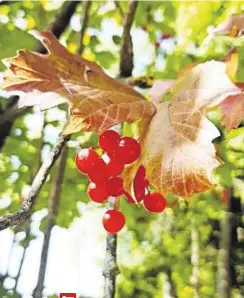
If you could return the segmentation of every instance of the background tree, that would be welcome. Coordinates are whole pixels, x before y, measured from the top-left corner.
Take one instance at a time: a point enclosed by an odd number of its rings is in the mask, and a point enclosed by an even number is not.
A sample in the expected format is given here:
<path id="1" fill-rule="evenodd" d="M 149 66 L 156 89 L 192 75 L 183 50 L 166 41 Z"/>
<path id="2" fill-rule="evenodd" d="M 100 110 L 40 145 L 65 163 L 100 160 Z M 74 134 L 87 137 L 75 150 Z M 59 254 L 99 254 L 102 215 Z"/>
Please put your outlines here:
<path id="1" fill-rule="evenodd" d="M 243 82 L 243 37 L 229 36 L 215 36 L 206 45 L 204 42 L 212 29 L 232 15 L 243 11 L 244 2 L 221 1 L 201 2 L 101 1 L 97 2 L 67 1 L 1 1 L 0 6 L 0 58 L 12 57 L 18 49 L 25 48 L 43 53 L 44 49 L 26 32 L 31 29 L 50 29 L 69 50 L 99 64 L 113 76 L 122 78 L 145 95 L 156 79 L 175 79 L 185 66 L 214 59 L 221 60 L 234 46 L 237 52 L 238 70 L 234 75 L 237 82 Z M 217 186 L 212 190 L 193 196 L 188 202 L 170 194 L 167 198 L 170 206 L 165 213 L 158 215 L 151 214 L 122 200 L 121 207 L 127 218 L 127 228 L 118 236 L 117 261 L 120 271 L 115 283 L 116 270 L 104 272 L 112 286 L 105 291 L 105 297 L 128 297 L 220 298 L 227 297 L 238 298 L 244 296 L 243 178 L 244 131 L 242 125 L 229 132 L 221 125 L 219 110 L 208 112 L 208 117 L 220 130 L 222 136 L 214 141 L 219 155 L 226 162 L 215 171 Z M 62 291 L 62 284 L 54 289 L 47 285 L 48 266 L 53 263 L 49 246 L 57 233 L 56 227 L 61 227 L 71 233 L 72 226 L 86 214 L 96 214 L 98 207 L 89 201 L 86 193 L 87 179 L 76 171 L 74 161 L 76 150 L 80 147 L 97 146 L 97 133 L 76 133 L 71 139 L 58 137 L 66 117 L 66 107 L 61 106 L 48 111 L 44 114 L 37 109 L 24 108 L 19 111 L 16 107 L 17 97 L 10 98 L 2 91 L 0 102 L 0 208 L 0 215 L 5 216 L 21 209 L 14 218 L 10 216 L 9 220 L 18 223 L 17 227 L 0 233 L 0 259 L 5 246 L 9 250 L 7 265 L 0 261 L 0 297 L 18 297 L 27 293 L 20 285 L 26 282 L 24 272 L 28 259 L 27 252 L 33 242 L 44 232 L 43 249 L 39 278 L 32 290 L 35 298 L 44 296 L 55 297 Z M 124 135 L 138 136 L 137 125 L 123 124 L 122 131 Z M 93 238 L 98 238 L 105 255 L 105 233 L 96 232 L 95 226 Z M 30 214 L 21 207 L 23 200 L 32 207 L 29 224 L 20 225 Z M 113 262 L 116 245 L 107 247 Z M 85 234 L 89 227 L 84 225 L 79 234 Z M 106 241 L 114 243 L 117 238 L 109 236 Z M 6 228 L 6 221 L 0 220 L 1 229 Z M 83 295 L 84 283 L 80 279 L 81 289 L 79 294 Z M 6 237 L 12 237 L 11 244 L 6 246 Z M 21 251 L 21 256 L 15 259 L 16 251 Z M 4 72 L 4 66 L 0 63 L 0 70 Z M 91 288 L 88 295 L 95 296 Z M 99 298 L 104 295 L 101 288 Z M 88 247 L 92 252 L 96 247 Z M 27 195 L 29 188 L 33 191 Z M 95 219 L 100 218 L 100 212 Z"/>

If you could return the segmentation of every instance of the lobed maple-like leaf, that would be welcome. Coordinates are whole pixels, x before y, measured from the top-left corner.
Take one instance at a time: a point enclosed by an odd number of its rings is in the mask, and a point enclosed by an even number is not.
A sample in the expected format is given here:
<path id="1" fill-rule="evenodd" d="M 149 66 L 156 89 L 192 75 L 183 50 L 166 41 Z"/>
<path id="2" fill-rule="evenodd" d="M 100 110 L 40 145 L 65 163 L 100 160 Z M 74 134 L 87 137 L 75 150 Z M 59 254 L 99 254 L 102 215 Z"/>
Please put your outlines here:
<path id="1" fill-rule="evenodd" d="M 222 62 L 211 61 L 196 66 L 183 72 L 177 79 L 173 88 L 174 91 L 172 100 L 157 104 L 157 112 L 151 121 L 141 141 L 143 150 L 140 159 L 124 172 L 126 190 L 132 190 L 131 184 L 139 166 L 143 164 L 147 171 L 147 176 L 150 182 L 159 191 L 165 193 L 173 193 L 185 197 L 189 197 L 196 193 L 204 191 L 208 189 L 212 186 L 212 170 L 217 167 L 220 163 L 215 154 L 215 148 L 211 141 L 219 136 L 219 131 L 204 115 L 206 111 L 218 105 L 229 96 L 239 94 L 239 88 L 232 83 L 225 72 L 226 65 Z"/>
<path id="2" fill-rule="evenodd" d="M 127 85 L 106 75 L 100 66 L 92 62 L 88 61 L 77 55 L 69 53 L 66 48 L 62 46 L 51 32 L 42 32 L 32 31 L 31 34 L 41 41 L 48 51 L 48 54 L 44 55 L 23 50 L 19 51 L 17 56 L 3 60 L 8 67 L 2 88 L 9 91 L 21 91 L 22 95 L 20 99 L 19 106 L 24 106 L 41 105 L 42 109 L 46 109 L 68 101 L 71 107 L 70 112 L 71 116 L 63 134 L 69 134 L 80 131 L 94 131 L 101 132 L 112 126 L 121 122 L 126 122 L 130 123 L 138 119 L 143 118 L 150 119 L 155 112 L 155 106 L 149 102 L 140 94 Z"/>

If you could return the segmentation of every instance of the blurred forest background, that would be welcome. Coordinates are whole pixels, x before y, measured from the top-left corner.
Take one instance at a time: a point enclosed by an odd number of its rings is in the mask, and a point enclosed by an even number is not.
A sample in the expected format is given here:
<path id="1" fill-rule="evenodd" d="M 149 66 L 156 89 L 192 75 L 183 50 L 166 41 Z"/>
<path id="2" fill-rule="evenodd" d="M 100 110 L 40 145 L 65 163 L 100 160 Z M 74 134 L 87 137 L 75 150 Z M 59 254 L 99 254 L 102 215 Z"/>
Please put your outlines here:
<path id="1" fill-rule="evenodd" d="M 52 31 L 69 50 L 99 64 L 112 76 L 128 77 L 128 82 L 145 95 L 156 79 L 174 79 L 186 65 L 221 58 L 235 45 L 243 56 L 243 38 L 216 36 L 207 44 L 202 43 L 211 30 L 231 15 L 244 11 L 244 1 L 142 1 L 132 4 L 126 1 L 59 1 L 44 0 L 40 1 L 0 1 L 0 59 L 12 56 L 21 48 L 43 52 L 41 47 L 27 31 L 31 29 L 47 29 Z M 207 115 L 221 131 L 221 137 L 215 142 L 219 155 L 226 163 L 217 169 L 215 176 L 217 187 L 210 191 L 194 196 L 187 202 L 170 195 L 167 201 L 175 203 L 162 214 L 156 215 L 147 213 L 144 209 L 129 205 L 123 199 L 121 207 L 127 219 L 126 228 L 118 235 L 117 260 L 120 271 L 116 283 L 116 298 L 244 298 L 244 215 L 243 211 L 244 187 L 244 129 L 242 125 L 228 134 L 221 125 L 219 112 L 213 111 Z M 0 297 L 58 297 L 59 292 L 77 292 L 80 297 L 98 298 L 103 297 L 103 266 L 105 255 L 106 234 L 102 227 L 101 218 L 105 208 L 89 201 L 86 192 L 87 180 L 75 168 L 74 157 L 78 148 L 96 145 L 97 137 L 95 133 L 79 133 L 73 135 L 51 172 L 36 201 L 30 221 L 20 228 L 16 227 L 0 232 Z M 4 216 L 19 209 L 40 166 L 56 143 L 65 119 L 65 108 L 57 108 L 41 113 L 38 108 L 16 110 L 16 99 L 1 91 L 0 104 L 0 215 Z M 130 42 L 124 40 L 126 21 L 133 44 L 133 70 L 130 64 L 131 55 Z M 135 126 L 123 125 L 123 134 L 137 136 Z M 239 72 L 240 79 L 244 80 L 244 73 Z M 0 63 L 0 72 L 4 71 L 4 65 Z M 133 25 L 128 27 L 128 19 Z"/>

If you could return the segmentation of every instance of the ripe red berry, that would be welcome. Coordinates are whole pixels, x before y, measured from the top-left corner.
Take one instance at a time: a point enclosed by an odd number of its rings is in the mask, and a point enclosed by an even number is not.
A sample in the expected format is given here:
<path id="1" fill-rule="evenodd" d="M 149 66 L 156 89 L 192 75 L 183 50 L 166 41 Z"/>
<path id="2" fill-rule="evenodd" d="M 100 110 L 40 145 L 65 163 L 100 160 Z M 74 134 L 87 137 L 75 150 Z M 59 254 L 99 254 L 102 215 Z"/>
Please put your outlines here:
<path id="1" fill-rule="evenodd" d="M 133 184 L 134 189 L 134 193 L 137 200 L 139 202 L 143 200 L 145 195 L 146 189 L 149 184 L 147 179 L 146 178 L 146 174 L 145 167 L 142 165 L 141 165 L 138 170 L 135 177 Z"/>
<path id="2" fill-rule="evenodd" d="M 108 196 L 109 197 L 106 183 L 102 184 L 95 184 L 94 182 L 90 182 L 89 186 L 88 187 L 88 194 L 91 200 L 98 203 L 102 203 L 107 200 Z"/>
<path id="3" fill-rule="evenodd" d="M 118 144 L 117 148 L 115 150 L 115 154 L 114 152 L 115 157 L 122 161 L 124 164 L 128 164 L 132 163 L 140 156 L 141 152 L 140 144 L 134 139 L 129 137 L 123 137 Z"/>
<path id="4" fill-rule="evenodd" d="M 154 192 L 156 193 L 151 193 L 147 194 L 144 198 L 144 205 L 146 209 L 150 212 L 154 212 L 157 213 L 162 212 L 165 208 L 167 204 L 165 197 L 162 194 L 158 193 Z"/>
<path id="5" fill-rule="evenodd" d="M 91 181 L 95 183 L 106 183 L 109 178 L 109 176 L 107 166 L 103 159 L 99 159 L 88 172 L 88 176 Z"/>
<path id="6" fill-rule="evenodd" d="M 106 152 L 113 152 L 117 146 L 117 145 L 120 140 L 120 136 L 116 131 L 112 130 L 106 130 L 108 131 L 104 131 L 101 135 L 100 133 L 99 140 L 99 144 L 102 149 Z"/>
<path id="7" fill-rule="evenodd" d="M 119 196 L 123 194 L 124 193 L 123 180 L 122 178 L 118 177 L 111 177 L 107 182 L 107 186 L 109 195 L 112 196 Z"/>
<path id="8" fill-rule="evenodd" d="M 99 159 L 99 155 L 93 150 L 88 148 L 84 149 L 82 149 L 76 154 L 75 161 L 77 169 L 81 172 L 87 174 L 88 172 L 94 165 Z"/>
<path id="9" fill-rule="evenodd" d="M 121 212 L 117 210 L 109 210 L 104 214 L 103 219 L 103 225 L 106 231 L 111 234 L 114 234 L 118 232 L 124 227 L 125 223 L 125 218 L 122 212 Z"/>
<path id="10" fill-rule="evenodd" d="M 107 166 L 109 176 L 113 177 L 118 176 L 120 175 L 124 168 L 124 164 L 121 161 L 117 160 L 115 156 L 111 154 L 107 154 L 103 156 L 103 158 Z"/>
<path id="11" fill-rule="evenodd" d="M 143 200 L 145 196 L 145 187 L 140 185 L 136 185 L 135 187 L 134 185 L 134 192 L 137 202 L 139 202 Z"/>

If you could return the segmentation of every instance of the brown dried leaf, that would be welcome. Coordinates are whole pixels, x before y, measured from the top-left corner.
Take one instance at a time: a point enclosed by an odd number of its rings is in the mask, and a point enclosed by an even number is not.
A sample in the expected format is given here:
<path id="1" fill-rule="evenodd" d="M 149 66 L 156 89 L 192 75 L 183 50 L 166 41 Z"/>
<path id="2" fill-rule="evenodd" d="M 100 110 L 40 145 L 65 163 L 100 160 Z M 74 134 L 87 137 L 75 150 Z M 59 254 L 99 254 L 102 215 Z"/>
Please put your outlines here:
<path id="1" fill-rule="evenodd" d="M 71 104 L 71 115 L 69 124 L 65 131 L 66 134 L 76 132 L 81 130 L 101 132 L 112 126 L 121 122 L 126 122 L 130 123 L 140 118 L 151 118 L 155 111 L 155 106 L 149 102 L 140 94 L 127 85 L 123 84 L 118 80 L 112 78 L 105 74 L 101 67 L 78 56 L 70 53 L 62 46 L 51 32 L 42 32 L 32 31 L 32 34 L 41 41 L 48 51 L 48 55 L 42 55 L 37 53 L 33 53 L 23 50 L 18 52 L 16 57 L 5 59 L 5 63 L 9 68 L 6 73 L 3 88 L 9 91 L 21 91 L 27 93 L 32 92 L 32 97 L 28 96 L 21 97 L 20 106 L 26 106 L 40 104 L 44 109 L 52 107 L 67 101 Z"/>

